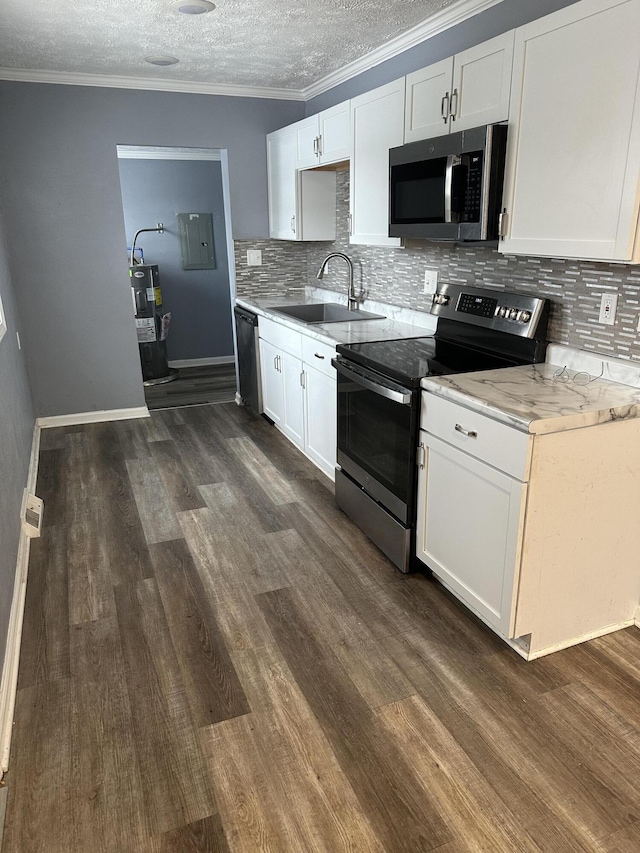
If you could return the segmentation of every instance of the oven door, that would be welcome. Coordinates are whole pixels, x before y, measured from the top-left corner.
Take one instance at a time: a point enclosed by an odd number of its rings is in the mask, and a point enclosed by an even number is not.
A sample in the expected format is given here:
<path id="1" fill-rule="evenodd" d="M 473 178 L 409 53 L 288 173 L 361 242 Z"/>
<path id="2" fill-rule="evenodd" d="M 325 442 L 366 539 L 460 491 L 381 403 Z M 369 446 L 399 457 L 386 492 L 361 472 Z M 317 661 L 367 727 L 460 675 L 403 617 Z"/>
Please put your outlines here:
<path id="1" fill-rule="evenodd" d="M 415 501 L 415 467 L 417 432 L 417 403 L 419 391 L 406 388 L 367 369 L 341 358 L 331 361 L 337 371 L 337 419 L 337 460 L 339 465 L 372 497 L 403 523 L 411 522 Z"/>

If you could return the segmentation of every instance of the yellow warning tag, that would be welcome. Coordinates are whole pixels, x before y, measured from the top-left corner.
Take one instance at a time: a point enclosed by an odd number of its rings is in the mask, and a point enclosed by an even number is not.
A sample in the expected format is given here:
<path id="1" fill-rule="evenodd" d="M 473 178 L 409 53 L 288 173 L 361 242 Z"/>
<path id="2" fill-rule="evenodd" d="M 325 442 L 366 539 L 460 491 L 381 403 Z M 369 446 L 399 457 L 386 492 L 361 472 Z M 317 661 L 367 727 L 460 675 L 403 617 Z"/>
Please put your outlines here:
<path id="1" fill-rule="evenodd" d="M 155 302 L 156 306 L 158 306 L 162 305 L 162 298 L 161 289 L 160 287 L 156 287 L 154 288 L 155 294 Z"/>

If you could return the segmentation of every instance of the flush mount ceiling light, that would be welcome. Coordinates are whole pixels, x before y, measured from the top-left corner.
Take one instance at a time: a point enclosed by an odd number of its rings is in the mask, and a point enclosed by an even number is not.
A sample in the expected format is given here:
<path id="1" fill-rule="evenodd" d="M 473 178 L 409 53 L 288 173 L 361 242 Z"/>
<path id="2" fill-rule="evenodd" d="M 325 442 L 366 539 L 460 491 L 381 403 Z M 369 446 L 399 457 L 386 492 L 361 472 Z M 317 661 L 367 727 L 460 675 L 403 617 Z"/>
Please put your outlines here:
<path id="1" fill-rule="evenodd" d="M 144 62 L 158 66 L 162 67 L 171 66 L 176 64 L 180 61 L 176 58 L 168 55 L 164 55 L 162 56 L 156 56 L 146 57 Z"/>
<path id="2" fill-rule="evenodd" d="M 206 0 L 178 0 L 178 2 L 174 3 L 174 7 L 178 12 L 189 15 L 197 15 L 209 12 L 215 9 L 215 4 Z"/>

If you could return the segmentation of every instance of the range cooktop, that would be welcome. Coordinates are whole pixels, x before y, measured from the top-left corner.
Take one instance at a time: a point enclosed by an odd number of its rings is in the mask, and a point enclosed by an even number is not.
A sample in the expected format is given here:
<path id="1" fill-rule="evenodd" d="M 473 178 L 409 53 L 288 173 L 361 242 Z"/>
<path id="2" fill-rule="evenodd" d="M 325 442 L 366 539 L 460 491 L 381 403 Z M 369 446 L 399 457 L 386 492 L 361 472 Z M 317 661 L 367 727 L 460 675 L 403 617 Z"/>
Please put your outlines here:
<path id="1" fill-rule="evenodd" d="M 498 355 L 459 345 L 435 336 L 427 336 L 415 338 L 337 345 L 337 351 L 351 361 L 411 388 L 419 386 L 420 380 L 424 377 L 466 372 L 512 366 L 519 362 Z"/>

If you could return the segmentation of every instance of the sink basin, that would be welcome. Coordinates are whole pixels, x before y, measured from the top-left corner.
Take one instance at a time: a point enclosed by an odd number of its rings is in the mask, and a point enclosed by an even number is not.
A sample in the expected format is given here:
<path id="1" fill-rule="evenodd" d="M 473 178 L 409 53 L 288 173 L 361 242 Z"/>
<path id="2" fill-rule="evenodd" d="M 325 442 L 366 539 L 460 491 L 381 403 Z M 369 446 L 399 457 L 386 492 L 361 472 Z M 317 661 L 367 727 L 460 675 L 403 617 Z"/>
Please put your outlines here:
<path id="1" fill-rule="evenodd" d="M 270 306 L 268 310 L 296 319 L 306 324 L 312 324 L 359 321 L 373 319 L 384 319 L 384 315 L 363 311 L 354 311 L 338 303 L 313 303 L 287 306 Z"/>

